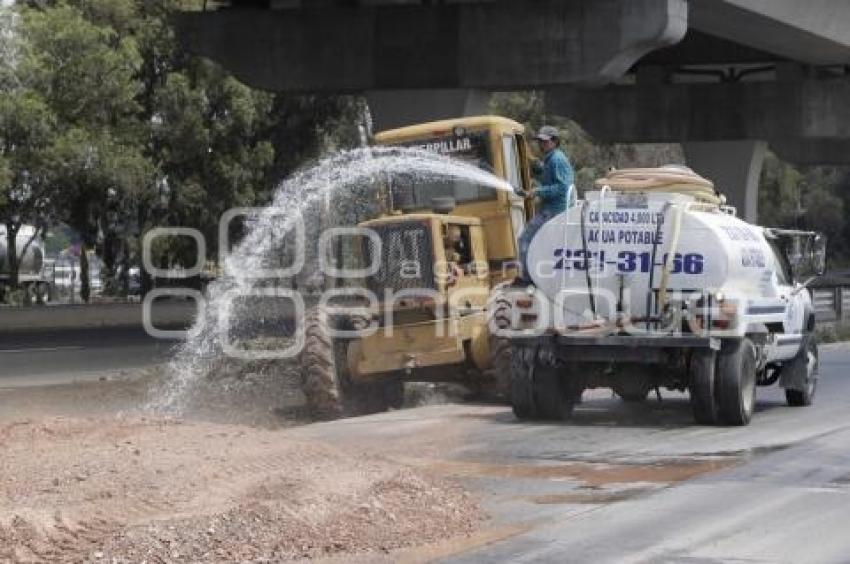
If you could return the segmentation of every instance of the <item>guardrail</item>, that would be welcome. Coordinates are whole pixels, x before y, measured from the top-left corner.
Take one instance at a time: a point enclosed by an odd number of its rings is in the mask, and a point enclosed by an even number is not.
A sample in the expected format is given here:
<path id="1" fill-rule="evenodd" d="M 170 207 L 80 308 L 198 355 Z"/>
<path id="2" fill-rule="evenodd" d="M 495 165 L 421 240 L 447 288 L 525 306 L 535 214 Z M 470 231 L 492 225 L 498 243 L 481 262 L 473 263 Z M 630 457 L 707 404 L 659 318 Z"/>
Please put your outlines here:
<path id="1" fill-rule="evenodd" d="M 141 304 L 104 304 L 102 305 L 81 305 L 39 306 L 20 308 L 0 308 L 0 333 L 28 329 L 47 329 L 109 327 L 135 325 L 142 326 Z M 850 319 L 850 286 L 824 287 L 811 288 L 816 317 L 819 322 L 836 322 Z M 188 302 L 174 302 L 157 305 L 152 311 L 154 324 L 190 324 L 198 310 L 193 300 Z"/>
<path id="2" fill-rule="evenodd" d="M 0 334 L 26 330 L 50 330 L 142 326 L 142 304 L 119 304 L 59 305 L 48 306 L 8 307 L 0 308 Z M 197 305 L 193 300 L 160 303 L 152 307 L 151 312 L 152 321 L 155 326 L 189 325 L 194 319 L 197 312 Z"/>
<path id="3" fill-rule="evenodd" d="M 840 286 L 834 287 L 820 287 L 812 289 L 812 296 L 815 313 L 817 320 L 821 322 L 834 322 L 843 321 L 850 318 L 850 287 Z"/>

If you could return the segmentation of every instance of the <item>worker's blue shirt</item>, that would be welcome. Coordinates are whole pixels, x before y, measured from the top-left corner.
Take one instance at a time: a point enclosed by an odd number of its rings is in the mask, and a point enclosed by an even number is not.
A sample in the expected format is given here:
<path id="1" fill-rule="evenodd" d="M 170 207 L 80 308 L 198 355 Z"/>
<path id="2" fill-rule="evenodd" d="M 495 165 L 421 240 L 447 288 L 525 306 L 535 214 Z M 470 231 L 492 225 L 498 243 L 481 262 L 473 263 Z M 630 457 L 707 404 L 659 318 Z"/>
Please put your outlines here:
<path id="1" fill-rule="evenodd" d="M 563 212 L 567 207 L 567 203 L 573 198 L 570 192 L 574 183 L 574 172 L 570 162 L 562 150 L 556 148 L 548 153 L 543 160 L 543 169 L 539 186 L 536 193 L 541 201 L 540 212 L 552 215 Z"/>

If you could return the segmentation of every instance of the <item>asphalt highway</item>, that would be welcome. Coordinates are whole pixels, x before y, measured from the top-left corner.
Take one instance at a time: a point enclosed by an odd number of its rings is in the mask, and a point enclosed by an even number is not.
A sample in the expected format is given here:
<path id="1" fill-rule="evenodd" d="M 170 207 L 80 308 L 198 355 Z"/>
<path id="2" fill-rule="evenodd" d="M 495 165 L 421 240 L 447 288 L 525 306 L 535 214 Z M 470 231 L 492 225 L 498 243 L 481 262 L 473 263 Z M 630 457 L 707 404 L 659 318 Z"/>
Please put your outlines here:
<path id="1" fill-rule="evenodd" d="M 0 333 L 0 388 L 58 384 L 99 378 L 104 372 L 133 370 L 154 365 L 166 361 L 176 341 L 153 339 L 140 327 L 110 327 L 104 328 L 22 331 L 11 333 Z"/>
<path id="2" fill-rule="evenodd" d="M 397 555 L 402 560 L 472 563 L 497 562 L 699 562 L 850 562 L 850 345 L 830 345 L 822 348 L 820 383 L 813 407 L 789 408 L 779 387 L 758 388 L 757 413 L 748 427 L 708 427 L 693 424 L 686 394 L 668 393 L 639 405 L 621 403 L 607 389 L 588 392 L 571 421 L 559 424 L 518 422 L 507 407 L 494 405 L 439 404 L 282 430 L 306 438 L 364 448 L 462 483 L 490 517 L 477 535 Z M 142 368 L 166 360 L 173 343 L 153 340 L 137 329 L 21 334 L 0 337 L 0 388 L 68 382 L 92 377 L 102 370 Z"/>
<path id="3" fill-rule="evenodd" d="M 491 518 L 480 536 L 411 557 L 465 564 L 492 562 L 686 562 L 690 563 L 751 562 L 850 562 L 850 347 L 829 345 L 822 353 L 820 386 L 814 407 L 789 408 L 779 387 L 759 388 L 757 413 L 749 427 L 706 427 L 693 424 L 686 395 L 665 394 L 663 403 L 653 399 L 642 405 L 625 405 L 602 389 L 587 396 L 571 422 L 561 424 L 519 423 L 507 409 L 495 406 L 433 406 L 304 427 L 300 432 L 326 440 L 382 448 L 386 453 L 460 481 L 482 501 Z"/>

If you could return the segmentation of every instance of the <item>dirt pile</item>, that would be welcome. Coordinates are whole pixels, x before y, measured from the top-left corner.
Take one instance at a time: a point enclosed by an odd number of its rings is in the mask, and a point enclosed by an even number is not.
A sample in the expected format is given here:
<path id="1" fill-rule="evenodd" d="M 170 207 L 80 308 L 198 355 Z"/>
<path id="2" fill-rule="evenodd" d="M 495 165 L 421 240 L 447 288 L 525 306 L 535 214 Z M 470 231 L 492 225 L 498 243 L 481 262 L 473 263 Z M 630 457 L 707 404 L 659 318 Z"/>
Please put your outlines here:
<path id="1" fill-rule="evenodd" d="M 121 560 L 140 561 L 283 560 L 337 555 L 379 553 L 472 533 L 483 518 L 476 505 L 459 487 L 362 450 L 348 450 L 292 437 L 285 431 L 262 430 L 241 426 L 132 417 L 122 418 L 99 417 L 26 420 L 0 425 L 0 561 Z"/>

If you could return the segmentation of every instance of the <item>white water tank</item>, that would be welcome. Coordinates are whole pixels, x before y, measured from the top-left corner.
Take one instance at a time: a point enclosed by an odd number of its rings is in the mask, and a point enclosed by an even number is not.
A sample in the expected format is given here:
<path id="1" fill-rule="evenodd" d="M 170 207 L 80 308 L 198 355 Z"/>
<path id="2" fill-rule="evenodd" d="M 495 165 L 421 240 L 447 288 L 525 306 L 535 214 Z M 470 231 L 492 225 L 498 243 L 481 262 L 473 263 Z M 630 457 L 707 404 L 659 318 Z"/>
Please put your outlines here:
<path id="1" fill-rule="evenodd" d="M 762 228 L 745 222 L 716 206 L 696 203 L 693 197 L 681 194 L 654 192 L 649 193 L 597 191 L 588 193 L 585 201 L 557 216 L 544 225 L 531 242 L 528 259 L 532 279 L 538 289 L 565 314 L 565 323 L 581 323 L 589 318 L 589 311 L 594 305 L 597 317 L 611 319 L 618 314 L 618 306 L 628 317 L 639 318 L 658 314 L 658 295 L 668 254 L 672 255 L 666 289 L 671 294 L 692 295 L 699 292 L 719 293 L 727 296 L 776 297 L 778 280 L 789 275 L 778 254 L 766 239 Z"/>

